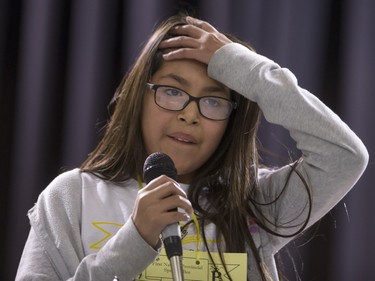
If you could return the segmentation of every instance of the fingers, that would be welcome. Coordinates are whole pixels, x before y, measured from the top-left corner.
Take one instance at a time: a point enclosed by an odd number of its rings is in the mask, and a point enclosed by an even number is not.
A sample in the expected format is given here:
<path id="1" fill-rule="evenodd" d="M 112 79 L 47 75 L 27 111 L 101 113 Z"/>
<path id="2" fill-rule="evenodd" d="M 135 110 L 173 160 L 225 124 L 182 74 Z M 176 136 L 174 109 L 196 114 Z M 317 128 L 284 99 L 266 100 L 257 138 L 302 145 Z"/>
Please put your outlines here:
<path id="1" fill-rule="evenodd" d="M 158 212 L 163 213 L 178 208 L 183 209 L 189 215 L 193 210 L 190 202 L 187 198 L 186 194 L 180 187 L 178 183 L 163 175 L 157 178 L 152 181 L 143 189 L 139 191 L 139 201 L 143 201 L 141 203 L 148 206 L 155 204 L 155 208 Z M 186 220 L 186 216 L 184 217 L 180 216 L 180 218 Z"/>
<path id="2" fill-rule="evenodd" d="M 163 40 L 159 45 L 159 49 L 168 49 L 163 55 L 164 60 L 185 59 L 192 59 L 208 64 L 213 54 L 220 48 L 226 44 L 231 43 L 231 41 L 223 34 L 219 32 L 211 25 L 207 22 L 190 17 L 186 18 L 188 24 L 176 26 L 169 32 L 176 36 Z"/>
<path id="3" fill-rule="evenodd" d="M 198 48 L 200 45 L 199 39 L 202 37 L 202 31 L 196 27 L 191 25 L 184 25 L 182 26 L 177 26 L 172 29 L 171 32 L 176 37 L 172 37 L 164 40 L 159 44 L 159 48 L 163 49 L 166 48 L 178 48 L 182 47 L 189 48 Z"/>
<path id="4" fill-rule="evenodd" d="M 218 32 L 215 28 L 211 27 L 204 26 L 203 24 L 197 25 L 190 24 L 186 24 L 184 25 L 178 25 L 173 27 L 170 32 L 174 35 L 185 35 L 189 37 L 197 39 L 201 37 L 203 34 L 212 33 L 218 33 Z"/>
<path id="5" fill-rule="evenodd" d="M 190 202 L 187 198 L 186 194 L 175 181 L 165 176 L 160 176 L 152 181 L 141 190 L 138 193 L 132 215 L 133 221 L 141 236 L 153 247 L 157 245 L 161 231 L 169 224 L 181 221 L 185 221 L 189 219 L 189 215 L 193 210 Z M 182 211 L 177 211 L 177 208 L 182 209 Z"/>
<path id="6" fill-rule="evenodd" d="M 166 213 L 177 212 L 182 214 L 182 216 L 179 216 L 180 220 L 185 220 L 189 219 L 188 214 L 192 212 L 192 209 L 190 201 L 186 198 L 183 197 L 179 195 L 172 195 L 174 196 L 169 196 L 163 199 L 163 201 L 160 205 L 159 208 L 162 213 Z M 178 212 L 176 208 L 184 209 L 185 213 L 181 212 Z"/>
<path id="7" fill-rule="evenodd" d="M 182 190 L 178 184 L 168 182 L 161 185 L 154 189 L 150 192 L 151 194 L 155 193 L 155 197 L 157 198 L 158 202 L 158 207 L 161 212 L 165 214 L 168 213 L 175 212 L 177 217 L 175 222 L 182 220 L 184 221 L 190 218 L 187 214 L 189 214 L 193 212 L 192 206 L 190 202 L 187 198 L 186 193 Z M 179 208 L 185 212 L 178 212 L 175 208 Z"/>
<path id="8" fill-rule="evenodd" d="M 182 47 L 189 48 L 198 48 L 199 46 L 199 42 L 195 39 L 192 37 L 181 35 L 182 36 L 174 37 L 170 38 L 162 41 L 159 45 L 159 48 L 163 49 L 164 48 L 178 48 Z"/>
<path id="9" fill-rule="evenodd" d="M 186 194 L 181 188 L 177 182 L 170 178 L 164 175 L 161 176 L 153 180 L 142 189 L 138 193 L 149 192 L 155 195 L 157 199 L 162 199 L 171 195 L 178 195 L 187 198 Z"/>
<path id="10" fill-rule="evenodd" d="M 178 48 L 180 49 L 173 50 L 163 55 L 164 60 L 168 60 L 185 59 L 191 59 L 199 61 L 203 63 L 208 64 L 209 60 L 210 60 L 211 54 L 207 53 L 203 53 L 196 49 L 192 48 Z"/>
<path id="11" fill-rule="evenodd" d="M 202 20 L 197 19 L 190 16 L 187 16 L 186 19 L 186 21 L 190 24 L 202 29 L 209 32 L 216 32 L 217 30 L 211 25 L 209 23 Z"/>

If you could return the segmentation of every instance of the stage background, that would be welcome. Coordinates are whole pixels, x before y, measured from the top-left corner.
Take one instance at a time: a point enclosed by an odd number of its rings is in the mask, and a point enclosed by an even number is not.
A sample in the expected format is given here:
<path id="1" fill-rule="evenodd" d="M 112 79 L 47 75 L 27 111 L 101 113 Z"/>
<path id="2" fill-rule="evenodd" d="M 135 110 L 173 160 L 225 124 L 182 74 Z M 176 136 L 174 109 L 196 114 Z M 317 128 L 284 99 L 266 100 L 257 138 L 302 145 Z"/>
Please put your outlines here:
<path id="1" fill-rule="evenodd" d="M 181 9 L 195 11 L 201 18 L 209 21 L 220 30 L 236 34 L 251 43 L 259 53 L 269 57 L 295 73 L 301 86 L 311 91 L 341 116 L 362 139 L 370 151 L 370 163 L 364 175 L 353 189 L 321 222 L 315 233 L 309 232 L 282 251 L 286 276 L 291 280 L 347 281 L 360 280 L 375 280 L 374 254 L 375 246 L 374 162 L 372 158 L 375 142 L 374 115 L 375 97 L 375 1 L 369 0 L 241 0 L 168 1 L 164 0 L 66 0 L 62 1 L 40 0 L 0 0 L 0 118 L 1 122 L 0 193 L 1 249 L 0 272 L 1 280 L 13 280 L 20 257 L 29 229 L 26 213 L 33 205 L 38 195 L 52 179 L 64 169 L 79 166 L 98 141 L 98 132 L 103 126 L 108 115 L 106 107 L 122 77 L 132 63 L 142 44 L 156 23 Z M 263 123 L 260 137 L 264 147 L 286 158 L 293 143 L 284 130 Z M 267 163 L 279 162 L 267 154 L 263 156 Z M 305 243 L 313 235 L 314 239 Z"/>

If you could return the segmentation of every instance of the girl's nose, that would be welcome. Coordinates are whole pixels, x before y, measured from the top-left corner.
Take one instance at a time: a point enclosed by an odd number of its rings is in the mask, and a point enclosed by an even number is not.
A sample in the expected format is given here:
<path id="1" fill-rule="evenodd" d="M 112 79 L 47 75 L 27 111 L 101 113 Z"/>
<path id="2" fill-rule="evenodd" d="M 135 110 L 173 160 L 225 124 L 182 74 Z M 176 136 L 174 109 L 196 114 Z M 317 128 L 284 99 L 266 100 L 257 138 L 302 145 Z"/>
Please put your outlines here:
<path id="1" fill-rule="evenodd" d="M 178 117 L 180 121 L 183 121 L 188 123 L 189 124 L 199 124 L 201 116 L 199 111 L 198 104 L 195 102 L 190 102 L 183 110 L 178 113 Z"/>

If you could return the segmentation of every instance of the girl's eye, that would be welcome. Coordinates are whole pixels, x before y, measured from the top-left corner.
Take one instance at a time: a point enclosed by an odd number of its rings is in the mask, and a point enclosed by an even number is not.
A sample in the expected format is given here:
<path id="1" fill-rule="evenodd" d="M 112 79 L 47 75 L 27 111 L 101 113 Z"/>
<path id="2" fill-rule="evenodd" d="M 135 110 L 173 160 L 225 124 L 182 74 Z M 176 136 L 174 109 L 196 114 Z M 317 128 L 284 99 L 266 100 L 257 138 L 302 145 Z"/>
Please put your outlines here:
<path id="1" fill-rule="evenodd" d="M 183 94 L 184 93 L 180 90 L 173 88 L 164 88 L 164 91 L 163 91 L 166 95 L 173 96 L 182 96 Z"/>
<path id="2" fill-rule="evenodd" d="M 206 104 L 211 107 L 218 107 L 222 106 L 221 103 L 220 99 L 216 98 L 205 98 L 205 104 Z"/>

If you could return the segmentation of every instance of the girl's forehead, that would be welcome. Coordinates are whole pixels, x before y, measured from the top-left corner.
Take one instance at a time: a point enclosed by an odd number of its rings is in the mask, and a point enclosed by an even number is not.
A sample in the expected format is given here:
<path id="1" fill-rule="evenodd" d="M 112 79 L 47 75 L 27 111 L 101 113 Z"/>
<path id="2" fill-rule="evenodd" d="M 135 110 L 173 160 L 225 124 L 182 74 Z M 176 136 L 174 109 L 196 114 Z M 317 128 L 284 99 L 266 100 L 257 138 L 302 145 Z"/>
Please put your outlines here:
<path id="1" fill-rule="evenodd" d="M 176 60 L 172 61 L 164 61 L 160 68 L 156 71 L 152 77 L 152 81 L 156 83 L 176 83 L 182 86 L 187 86 L 185 87 L 203 85 L 206 87 L 209 86 L 214 87 L 220 89 L 225 92 L 229 92 L 230 91 L 226 86 L 219 82 L 209 77 L 207 73 L 207 65 L 194 60 Z"/>
<path id="2" fill-rule="evenodd" d="M 191 70 L 193 70 L 197 73 L 202 74 L 203 72 L 204 76 L 208 77 L 207 72 L 207 65 L 204 64 L 194 60 L 184 59 L 180 59 L 182 60 L 165 61 L 164 60 L 160 67 L 155 74 L 159 72 L 173 72 L 187 75 L 190 74 L 194 74 L 196 73 L 191 73 Z"/>

